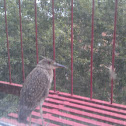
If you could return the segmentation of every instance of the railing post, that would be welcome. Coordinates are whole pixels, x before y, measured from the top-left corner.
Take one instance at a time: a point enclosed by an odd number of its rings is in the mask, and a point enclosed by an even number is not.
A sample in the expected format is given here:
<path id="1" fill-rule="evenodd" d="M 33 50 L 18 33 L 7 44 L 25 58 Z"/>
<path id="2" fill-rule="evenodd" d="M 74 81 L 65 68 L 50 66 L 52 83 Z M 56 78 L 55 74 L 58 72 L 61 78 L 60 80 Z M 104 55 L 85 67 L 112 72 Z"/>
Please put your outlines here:
<path id="1" fill-rule="evenodd" d="M 71 95 L 73 95 L 73 0 L 71 0 Z"/>
<path id="2" fill-rule="evenodd" d="M 92 24 L 91 37 L 91 55 L 90 68 L 90 99 L 92 99 L 93 89 L 93 84 L 92 86 L 93 80 L 93 50 L 94 36 L 94 0 L 92 0 Z"/>
<path id="3" fill-rule="evenodd" d="M 21 9 L 20 0 L 19 1 L 19 11 L 20 25 L 20 33 L 21 47 L 21 51 L 22 65 L 22 69 L 23 81 L 25 80 L 25 76 L 24 67 L 24 60 L 23 51 L 23 47 L 22 34 L 22 23 L 21 19 L 22 21 L 21 14 Z"/>
<path id="4" fill-rule="evenodd" d="M 6 9 L 6 0 L 4 0 L 4 4 L 5 16 L 5 25 L 6 29 L 4 30 L 6 30 L 6 34 L 7 44 L 8 58 L 8 62 L 9 70 L 9 82 L 11 83 L 12 82 L 11 77 L 11 70 L 10 59 L 10 55 L 9 46 L 8 33 L 8 26 L 7 22 Z"/>
<path id="5" fill-rule="evenodd" d="M 38 51 L 38 45 L 37 32 L 37 9 L 36 0 L 35 0 L 34 4 L 35 10 L 35 31 L 36 43 L 36 56 L 37 64 L 39 62 Z"/>
<path id="6" fill-rule="evenodd" d="M 114 71 L 114 67 L 115 57 L 115 47 L 116 35 L 116 31 L 117 17 L 117 10 L 118 0 L 115 0 L 115 11 L 114 22 L 114 26 L 113 39 L 113 44 L 112 57 L 112 71 Z M 113 101 L 113 78 L 111 78 L 111 105 Z"/>
<path id="7" fill-rule="evenodd" d="M 53 21 L 53 26 L 52 31 L 53 29 L 53 60 L 55 60 L 55 22 L 54 18 L 55 20 L 54 9 L 54 0 L 52 0 L 52 7 Z M 56 92 L 56 71 L 54 69 L 53 73 L 54 71 L 54 92 Z"/>

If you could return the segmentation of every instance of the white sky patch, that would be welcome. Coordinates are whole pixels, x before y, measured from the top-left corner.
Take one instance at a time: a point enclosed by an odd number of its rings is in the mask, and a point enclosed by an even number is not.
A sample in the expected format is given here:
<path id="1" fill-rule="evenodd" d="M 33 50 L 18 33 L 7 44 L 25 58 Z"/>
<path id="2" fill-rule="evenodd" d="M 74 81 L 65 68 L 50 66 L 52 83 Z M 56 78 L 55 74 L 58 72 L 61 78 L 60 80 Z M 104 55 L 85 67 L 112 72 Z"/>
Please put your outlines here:
<path id="1" fill-rule="evenodd" d="M 98 46 L 101 46 L 101 43 L 98 43 Z"/>

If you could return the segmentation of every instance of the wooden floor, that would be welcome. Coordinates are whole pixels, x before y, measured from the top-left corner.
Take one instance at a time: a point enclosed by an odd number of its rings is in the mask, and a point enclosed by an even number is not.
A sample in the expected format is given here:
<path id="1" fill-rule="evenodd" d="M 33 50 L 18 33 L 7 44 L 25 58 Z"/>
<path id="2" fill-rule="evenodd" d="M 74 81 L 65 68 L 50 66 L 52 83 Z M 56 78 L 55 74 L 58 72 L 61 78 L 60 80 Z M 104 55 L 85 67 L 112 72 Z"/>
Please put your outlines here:
<path id="1" fill-rule="evenodd" d="M 47 98 L 45 104 L 44 102 L 43 109 L 44 113 L 43 115 L 45 124 L 48 123 L 49 125 L 50 126 L 113 126 L 111 125 L 118 126 L 126 126 L 126 106 L 118 104 L 113 103 L 112 105 L 108 102 L 97 100 L 95 99 L 91 100 L 88 98 L 75 95 L 72 96 L 69 94 L 61 92 L 55 94 L 53 91 L 50 91 L 49 97 Z M 12 124 L 16 126 L 24 126 L 24 124 L 19 124 L 17 121 L 17 114 L 15 113 L 10 113 L 9 115 L 8 113 L 8 118 L 1 118 L 0 120 L 7 123 Z M 39 111 L 39 107 L 38 106 L 34 112 L 32 112 L 32 122 L 33 126 L 37 126 L 41 125 L 41 120 Z"/>

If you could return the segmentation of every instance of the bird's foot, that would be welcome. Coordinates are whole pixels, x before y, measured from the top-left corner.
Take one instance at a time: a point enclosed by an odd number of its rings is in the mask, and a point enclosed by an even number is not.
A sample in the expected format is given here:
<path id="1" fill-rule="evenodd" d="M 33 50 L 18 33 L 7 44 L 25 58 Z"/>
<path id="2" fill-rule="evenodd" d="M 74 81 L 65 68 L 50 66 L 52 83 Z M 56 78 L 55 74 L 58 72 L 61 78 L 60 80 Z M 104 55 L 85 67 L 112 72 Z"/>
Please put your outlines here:
<path id="1" fill-rule="evenodd" d="M 42 126 L 49 126 L 49 123 L 45 123 L 47 124 L 42 124 Z"/>
<path id="2" fill-rule="evenodd" d="M 44 124 L 44 122 L 42 122 L 42 126 L 49 126 L 49 123 Z"/>

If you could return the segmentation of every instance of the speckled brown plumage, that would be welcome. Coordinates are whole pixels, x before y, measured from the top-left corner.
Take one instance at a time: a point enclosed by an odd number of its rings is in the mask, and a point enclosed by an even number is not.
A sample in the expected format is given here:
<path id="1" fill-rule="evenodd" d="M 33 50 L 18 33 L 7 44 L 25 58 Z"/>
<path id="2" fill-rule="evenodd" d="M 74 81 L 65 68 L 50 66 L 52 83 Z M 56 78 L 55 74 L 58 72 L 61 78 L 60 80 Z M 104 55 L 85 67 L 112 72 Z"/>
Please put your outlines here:
<path id="1" fill-rule="evenodd" d="M 35 108 L 39 105 L 40 105 L 40 102 L 46 100 L 44 99 L 48 96 L 49 90 L 50 89 L 53 78 L 53 69 L 57 68 L 58 67 L 63 67 L 59 64 L 50 59 L 42 59 L 38 64 L 30 73 L 27 77 L 23 85 L 23 87 L 20 93 L 19 105 L 19 109 L 18 118 L 19 122 L 26 122 L 27 118 Z"/>

